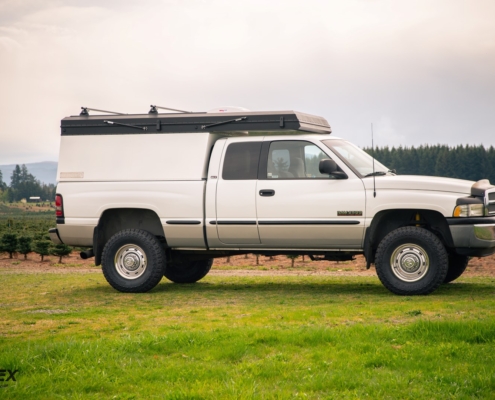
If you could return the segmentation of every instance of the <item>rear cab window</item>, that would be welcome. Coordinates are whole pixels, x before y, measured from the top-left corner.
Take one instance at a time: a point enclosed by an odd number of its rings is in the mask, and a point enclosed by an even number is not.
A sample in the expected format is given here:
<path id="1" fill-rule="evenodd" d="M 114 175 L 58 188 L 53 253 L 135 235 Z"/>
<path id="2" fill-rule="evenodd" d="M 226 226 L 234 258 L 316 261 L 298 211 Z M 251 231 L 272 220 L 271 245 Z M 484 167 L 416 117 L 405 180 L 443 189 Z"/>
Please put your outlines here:
<path id="1" fill-rule="evenodd" d="M 238 143 L 232 143 L 228 145 L 225 156 L 223 165 L 222 176 L 223 180 L 248 180 L 257 179 L 258 173 L 258 168 L 260 157 L 262 142 L 240 142 Z"/>

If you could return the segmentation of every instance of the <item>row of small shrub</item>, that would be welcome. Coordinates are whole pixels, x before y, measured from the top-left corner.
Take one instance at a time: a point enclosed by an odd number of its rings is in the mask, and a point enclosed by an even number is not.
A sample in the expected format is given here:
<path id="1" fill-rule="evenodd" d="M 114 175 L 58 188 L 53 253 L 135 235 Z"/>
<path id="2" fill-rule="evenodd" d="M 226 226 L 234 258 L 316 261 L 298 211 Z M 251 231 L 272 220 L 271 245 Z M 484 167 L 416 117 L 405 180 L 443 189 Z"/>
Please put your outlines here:
<path id="1" fill-rule="evenodd" d="M 59 256 L 59 263 L 62 263 L 62 257 L 69 255 L 72 251 L 72 247 L 62 244 L 54 245 L 51 241 L 44 238 L 35 241 L 31 236 L 20 236 L 15 233 L 5 233 L 0 236 L 0 253 L 4 252 L 9 254 L 9 258 L 13 258 L 13 255 L 17 253 L 24 255 L 24 259 L 27 259 L 27 254 L 33 251 L 41 256 L 41 261 L 44 261 L 44 256 L 51 255 Z"/>

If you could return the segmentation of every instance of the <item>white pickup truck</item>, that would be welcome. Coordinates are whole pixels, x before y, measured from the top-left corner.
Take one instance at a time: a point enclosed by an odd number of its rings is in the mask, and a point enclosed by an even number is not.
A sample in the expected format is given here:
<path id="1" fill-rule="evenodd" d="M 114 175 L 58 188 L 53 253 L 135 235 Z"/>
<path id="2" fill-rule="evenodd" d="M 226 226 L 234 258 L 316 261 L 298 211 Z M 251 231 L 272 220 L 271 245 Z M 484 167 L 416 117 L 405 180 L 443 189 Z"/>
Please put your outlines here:
<path id="1" fill-rule="evenodd" d="M 251 253 L 266 255 L 305 254 L 316 260 L 349 260 L 358 254 L 364 254 L 368 267 L 374 263 L 379 278 L 386 288 L 399 295 L 429 294 L 444 283 L 452 282 L 464 272 L 470 257 L 495 253 L 495 187 L 486 180 L 476 182 L 436 177 L 398 175 L 349 142 L 331 135 L 330 126 L 324 118 L 293 111 L 254 112 L 243 109 L 220 109 L 205 113 L 158 113 L 154 105 L 147 115 L 90 115 L 85 107 L 80 115 L 64 118 L 61 123 L 61 140 L 56 201 L 57 227 L 49 230 L 53 242 L 92 248 L 81 253 L 82 258 L 94 256 L 111 286 L 122 292 L 146 292 L 156 286 L 164 276 L 176 283 L 195 283 L 207 274 L 215 257 Z"/>

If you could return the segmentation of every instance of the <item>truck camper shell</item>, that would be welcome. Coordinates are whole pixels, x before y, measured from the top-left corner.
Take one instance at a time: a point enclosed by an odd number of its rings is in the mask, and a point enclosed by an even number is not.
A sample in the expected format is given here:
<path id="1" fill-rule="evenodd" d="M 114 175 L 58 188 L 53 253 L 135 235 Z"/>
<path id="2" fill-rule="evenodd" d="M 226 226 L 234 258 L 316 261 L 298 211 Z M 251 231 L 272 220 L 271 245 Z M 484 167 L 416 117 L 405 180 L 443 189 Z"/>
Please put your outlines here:
<path id="1" fill-rule="evenodd" d="M 177 181 L 204 180 L 207 174 L 208 157 L 215 142 L 222 137 L 249 135 L 257 136 L 299 134 L 318 134 L 327 135 L 332 132 L 327 120 L 321 117 L 294 111 L 281 111 L 259 112 L 248 111 L 213 113 L 163 113 L 103 115 L 90 115 L 83 111 L 81 115 L 64 118 L 61 122 L 61 143 L 57 178 L 58 182 L 105 181 L 162 181 L 166 180 Z"/>
<path id="2" fill-rule="evenodd" d="M 262 112 L 244 111 L 242 112 L 214 113 L 172 113 L 162 114 L 154 113 L 142 114 L 96 115 L 92 116 L 88 115 L 71 116 L 63 119 L 61 124 L 62 136 L 97 135 L 117 135 L 147 133 L 163 134 L 170 133 L 225 132 L 230 133 L 234 132 L 256 134 L 264 133 L 275 134 L 305 133 L 330 134 L 332 130 L 325 118 L 295 111 L 280 111 Z"/>

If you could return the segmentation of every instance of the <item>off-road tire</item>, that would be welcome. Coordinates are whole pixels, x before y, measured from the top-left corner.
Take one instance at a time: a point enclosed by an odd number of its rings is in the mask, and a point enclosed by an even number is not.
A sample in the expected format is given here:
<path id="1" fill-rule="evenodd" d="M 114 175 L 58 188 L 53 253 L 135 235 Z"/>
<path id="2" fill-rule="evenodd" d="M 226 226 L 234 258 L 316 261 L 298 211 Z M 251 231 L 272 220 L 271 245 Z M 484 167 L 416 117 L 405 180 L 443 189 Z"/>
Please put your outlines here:
<path id="1" fill-rule="evenodd" d="M 201 260 L 186 262 L 180 262 L 168 264 L 166 270 L 165 268 L 164 276 L 171 281 L 175 283 L 194 283 L 198 281 L 206 276 L 210 270 L 213 263 L 213 259 L 206 260 Z"/>
<path id="2" fill-rule="evenodd" d="M 378 276 L 383 285 L 392 292 L 399 295 L 425 295 L 434 291 L 444 282 L 448 269 L 448 255 L 444 246 L 438 237 L 424 228 L 408 226 L 396 229 L 388 234 L 379 244 L 375 257 L 375 265 Z"/>
<path id="3" fill-rule="evenodd" d="M 162 279 L 165 268 L 165 252 L 163 247 L 159 240 L 153 235 L 147 231 L 135 229 L 127 229 L 119 232 L 112 236 L 109 241 L 105 244 L 102 256 L 102 268 L 104 276 L 110 285 L 118 291 L 140 293 L 146 292 L 154 288 Z"/>
<path id="4" fill-rule="evenodd" d="M 470 257 L 461 255 L 449 254 L 448 259 L 448 271 L 443 283 L 449 283 L 457 279 L 463 274 L 467 267 Z"/>

